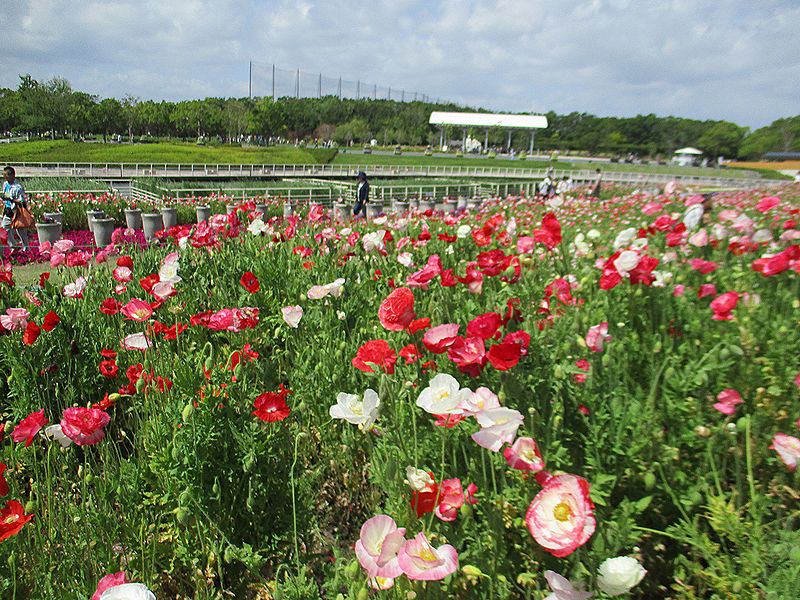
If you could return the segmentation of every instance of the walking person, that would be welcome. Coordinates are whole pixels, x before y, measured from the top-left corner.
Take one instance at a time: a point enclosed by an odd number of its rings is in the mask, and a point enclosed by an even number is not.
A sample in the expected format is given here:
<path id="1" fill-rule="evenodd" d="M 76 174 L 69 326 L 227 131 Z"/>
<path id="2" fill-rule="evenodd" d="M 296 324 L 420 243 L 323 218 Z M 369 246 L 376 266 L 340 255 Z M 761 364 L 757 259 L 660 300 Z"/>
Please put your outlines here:
<path id="1" fill-rule="evenodd" d="M 2 221 L 0 221 L 0 227 L 8 232 L 8 242 L 12 255 L 21 247 L 26 253 L 29 249 L 28 236 L 25 228 L 12 228 L 12 221 L 19 206 L 27 208 L 27 200 L 24 189 L 20 183 L 16 180 L 14 167 L 6 166 L 3 170 L 3 178 L 4 180 L 2 189 L 3 209 Z"/>
<path id="2" fill-rule="evenodd" d="M 599 167 L 596 171 L 596 178 L 591 191 L 590 195 L 591 197 L 599 199 L 600 195 L 602 180 L 602 173 Z"/>
<path id="3" fill-rule="evenodd" d="M 360 213 L 363 213 L 364 220 L 366 217 L 366 204 L 368 203 L 369 189 L 369 184 L 367 180 L 367 175 L 362 171 L 360 171 L 357 176 L 358 184 L 356 194 L 356 200 L 353 209 L 353 214 L 355 218 L 358 218 Z"/>

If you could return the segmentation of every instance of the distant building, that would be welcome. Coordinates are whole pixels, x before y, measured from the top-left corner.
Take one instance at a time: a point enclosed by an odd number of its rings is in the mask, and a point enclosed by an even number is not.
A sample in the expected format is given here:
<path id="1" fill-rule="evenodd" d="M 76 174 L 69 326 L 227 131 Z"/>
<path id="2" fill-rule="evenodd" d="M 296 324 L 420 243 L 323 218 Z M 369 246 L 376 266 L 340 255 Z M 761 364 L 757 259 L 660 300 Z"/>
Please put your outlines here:
<path id="1" fill-rule="evenodd" d="M 768 152 L 763 155 L 762 159 L 765 161 L 775 162 L 788 161 L 795 161 L 800 160 L 800 152 Z"/>

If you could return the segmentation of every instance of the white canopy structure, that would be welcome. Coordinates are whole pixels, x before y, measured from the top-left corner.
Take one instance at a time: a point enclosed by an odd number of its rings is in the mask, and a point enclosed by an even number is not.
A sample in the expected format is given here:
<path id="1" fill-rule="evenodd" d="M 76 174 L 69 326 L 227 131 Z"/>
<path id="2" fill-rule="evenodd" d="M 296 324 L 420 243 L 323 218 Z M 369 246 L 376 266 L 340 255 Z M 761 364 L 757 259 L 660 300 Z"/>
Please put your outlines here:
<path id="1" fill-rule="evenodd" d="M 698 161 L 698 157 L 702 156 L 703 152 L 697 148 L 689 147 L 685 147 L 675 151 L 672 161 L 681 166 L 693 166 Z"/>
<path id="2" fill-rule="evenodd" d="M 697 156 L 704 155 L 702 151 L 696 148 L 690 147 L 686 147 L 677 150 L 673 153 L 676 155 L 693 155 Z"/>
<path id="3" fill-rule="evenodd" d="M 466 131 L 468 127 L 479 127 L 485 129 L 485 146 L 488 146 L 488 128 L 502 128 L 508 130 L 508 137 L 507 146 L 510 147 L 512 131 L 516 129 L 526 129 L 531 131 L 531 137 L 530 152 L 533 152 L 535 129 L 547 128 L 548 124 L 546 116 L 540 115 L 528 115 L 485 113 L 459 112 L 447 112 L 435 111 L 430 114 L 429 123 L 440 126 L 440 145 L 444 145 L 444 126 L 461 126 L 464 130 L 464 137 L 466 141 Z"/>

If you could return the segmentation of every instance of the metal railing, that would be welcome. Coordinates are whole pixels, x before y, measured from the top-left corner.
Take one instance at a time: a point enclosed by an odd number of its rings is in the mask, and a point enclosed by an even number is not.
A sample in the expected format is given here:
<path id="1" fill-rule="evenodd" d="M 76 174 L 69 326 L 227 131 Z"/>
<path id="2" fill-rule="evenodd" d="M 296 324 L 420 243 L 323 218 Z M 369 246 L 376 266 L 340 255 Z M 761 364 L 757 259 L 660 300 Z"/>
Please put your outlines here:
<path id="1" fill-rule="evenodd" d="M 342 165 L 302 164 L 199 164 L 165 163 L 19 163 L 16 167 L 19 177 L 42 176 L 63 176 L 97 178 L 110 180 L 149 177 L 182 178 L 186 179 L 212 177 L 240 178 L 263 177 L 323 178 L 327 177 L 352 178 L 359 171 L 369 172 L 370 177 L 463 177 L 497 179 L 542 179 L 548 173 L 556 178 L 566 175 L 578 183 L 594 181 L 596 174 L 594 169 L 554 170 L 550 169 L 500 166 L 496 167 L 453 166 L 443 165 L 378 165 L 354 164 Z M 781 181 L 758 179 L 751 177 L 728 177 L 671 173 L 633 172 L 603 170 L 604 182 L 635 184 L 663 184 L 675 179 L 683 184 L 742 188 L 752 187 L 755 182 L 762 186 L 781 184 Z"/>

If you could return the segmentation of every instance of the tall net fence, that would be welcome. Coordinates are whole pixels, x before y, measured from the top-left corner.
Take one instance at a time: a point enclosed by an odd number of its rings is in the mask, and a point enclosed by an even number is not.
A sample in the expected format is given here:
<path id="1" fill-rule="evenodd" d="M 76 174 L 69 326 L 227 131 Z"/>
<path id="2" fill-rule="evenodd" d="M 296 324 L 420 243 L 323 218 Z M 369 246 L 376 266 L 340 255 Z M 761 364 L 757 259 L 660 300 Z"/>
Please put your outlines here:
<path id="1" fill-rule="evenodd" d="M 268 63 L 251 62 L 249 88 L 251 97 L 269 96 L 275 98 L 319 98 L 325 96 L 333 96 L 343 99 L 358 99 L 393 100 L 403 102 L 419 101 L 437 103 L 449 102 L 448 100 L 421 92 L 400 87 L 386 86 L 359 80 L 349 80 L 320 73 L 311 73 L 297 69 L 289 70 Z"/>

